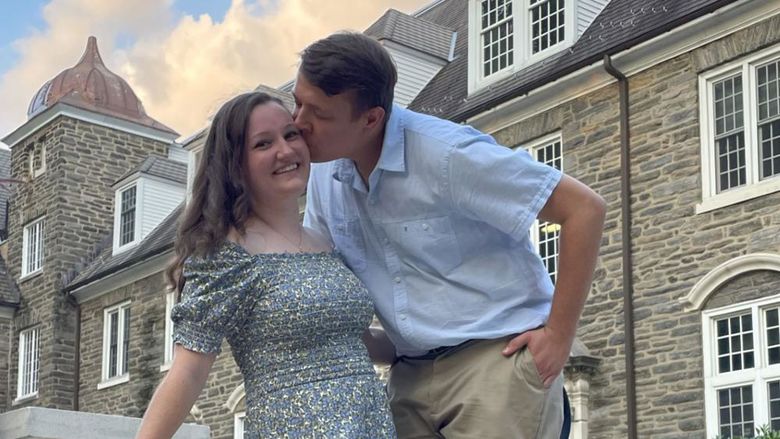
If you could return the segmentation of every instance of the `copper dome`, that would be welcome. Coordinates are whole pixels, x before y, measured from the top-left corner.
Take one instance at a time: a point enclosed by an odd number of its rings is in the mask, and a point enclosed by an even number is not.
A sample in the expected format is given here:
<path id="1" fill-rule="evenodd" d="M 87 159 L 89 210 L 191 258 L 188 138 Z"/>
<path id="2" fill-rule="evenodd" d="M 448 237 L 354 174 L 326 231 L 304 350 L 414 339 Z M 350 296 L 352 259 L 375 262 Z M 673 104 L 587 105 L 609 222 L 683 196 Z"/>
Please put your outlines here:
<path id="1" fill-rule="evenodd" d="M 59 102 L 99 113 L 116 117 L 175 134 L 173 130 L 149 117 L 146 113 L 139 99 L 124 79 L 110 71 L 103 62 L 98 50 L 96 37 L 90 36 L 84 53 L 78 63 L 73 67 L 65 70 L 44 84 L 34 96 L 28 108 L 28 119 Z"/>

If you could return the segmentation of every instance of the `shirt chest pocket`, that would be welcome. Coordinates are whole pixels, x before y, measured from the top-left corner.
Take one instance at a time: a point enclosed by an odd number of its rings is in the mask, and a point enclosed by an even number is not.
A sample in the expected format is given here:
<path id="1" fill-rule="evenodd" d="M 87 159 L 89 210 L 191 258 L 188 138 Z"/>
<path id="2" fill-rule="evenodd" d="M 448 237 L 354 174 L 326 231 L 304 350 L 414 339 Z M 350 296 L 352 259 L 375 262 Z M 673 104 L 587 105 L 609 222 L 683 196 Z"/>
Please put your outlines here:
<path id="1" fill-rule="evenodd" d="M 334 225 L 331 232 L 335 247 L 344 259 L 348 267 L 354 272 L 361 272 L 365 270 L 366 266 L 366 251 L 365 242 L 361 225 L 358 219 L 335 219 L 333 222 Z"/>
<path id="2" fill-rule="evenodd" d="M 388 228 L 388 233 L 399 248 L 401 261 L 406 261 L 405 266 L 412 266 L 414 270 L 432 271 L 442 274 L 448 273 L 461 264 L 462 260 L 459 244 L 451 224 L 450 218 L 446 216 L 406 221 L 390 224 Z"/>

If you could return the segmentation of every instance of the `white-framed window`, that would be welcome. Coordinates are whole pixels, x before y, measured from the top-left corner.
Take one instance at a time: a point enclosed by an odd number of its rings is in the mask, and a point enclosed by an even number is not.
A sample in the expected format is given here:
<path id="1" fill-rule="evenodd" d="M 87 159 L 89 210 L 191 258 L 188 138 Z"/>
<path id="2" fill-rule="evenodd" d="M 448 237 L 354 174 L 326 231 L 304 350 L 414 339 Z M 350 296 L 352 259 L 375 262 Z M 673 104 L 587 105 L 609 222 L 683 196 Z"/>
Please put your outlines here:
<path id="1" fill-rule="evenodd" d="M 560 225 L 536 220 L 531 229 L 531 238 L 550 276 L 553 283 L 555 283 L 557 278 L 560 234 Z M 556 133 L 535 140 L 530 142 L 525 146 L 527 150 L 536 160 L 562 171 L 562 142 L 560 134 Z"/>
<path id="2" fill-rule="evenodd" d="M 103 340 L 102 373 L 102 382 L 98 385 L 98 389 L 129 381 L 128 364 L 128 357 L 130 333 L 130 302 L 128 301 L 117 305 L 109 307 L 104 310 Z"/>
<path id="3" fill-rule="evenodd" d="M 135 242 L 137 235 L 137 183 L 118 191 L 117 196 L 117 240 L 118 238 L 117 247 L 120 248 Z"/>
<path id="4" fill-rule="evenodd" d="M 704 212 L 733 204 L 780 190 L 780 45 L 773 47 L 701 75 L 699 79 L 700 100 L 702 179 L 703 184 L 702 201 L 697 207 L 697 212 Z"/>
<path id="5" fill-rule="evenodd" d="M 33 327 L 20 332 L 19 337 L 19 344 L 18 351 L 19 355 L 18 362 L 18 373 L 17 394 L 16 401 L 34 397 L 38 395 L 39 346 L 40 331 L 40 327 Z"/>
<path id="6" fill-rule="evenodd" d="M 41 217 L 25 225 L 23 232 L 22 263 L 22 277 L 36 273 L 42 270 L 44 261 L 44 246 L 45 218 Z"/>
<path id="7" fill-rule="evenodd" d="M 572 45 L 574 28 L 574 0 L 469 0 L 469 94 L 483 86 L 505 77 L 518 70 Z"/>
<path id="8" fill-rule="evenodd" d="M 244 428 L 245 412 L 240 412 L 235 414 L 234 419 L 234 439 L 244 439 Z"/>
<path id="9" fill-rule="evenodd" d="M 33 147 L 30 152 L 29 161 L 29 168 L 30 174 L 33 178 L 37 177 L 45 172 L 46 168 L 46 148 L 44 142 L 37 142 Z"/>
<path id="10" fill-rule="evenodd" d="M 174 345 L 173 340 L 173 322 L 171 318 L 171 314 L 173 307 L 175 304 L 175 296 L 176 292 L 166 292 L 165 322 L 164 333 L 164 353 L 163 364 L 161 367 L 161 371 L 168 370 L 173 360 Z"/>
<path id="11" fill-rule="evenodd" d="M 707 437 L 719 437 L 723 439 L 755 436 L 756 428 L 768 426 L 776 430 L 780 430 L 780 295 L 769 297 L 702 312 L 705 389 L 705 404 L 707 428 Z"/>

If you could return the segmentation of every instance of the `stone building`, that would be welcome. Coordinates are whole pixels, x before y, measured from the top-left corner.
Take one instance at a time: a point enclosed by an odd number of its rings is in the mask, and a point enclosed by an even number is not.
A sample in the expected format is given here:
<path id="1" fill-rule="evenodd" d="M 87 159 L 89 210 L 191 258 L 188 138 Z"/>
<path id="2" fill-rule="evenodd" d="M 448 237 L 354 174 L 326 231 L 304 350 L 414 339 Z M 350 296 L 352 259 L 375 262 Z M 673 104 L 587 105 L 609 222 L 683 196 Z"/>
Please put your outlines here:
<path id="1" fill-rule="evenodd" d="M 600 261 L 566 374 L 574 418 L 571 438 L 686 438 L 739 437 L 764 424 L 780 429 L 780 213 L 780 6 L 775 0 L 693 0 L 679 3 L 657 0 L 437 0 L 412 15 L 390 10 L 365 31 L 387 46 L 399 69 L 398 102 L 416 110 L 476 126 L 509 148 L 519 148 L 585 182 L 605 197 L 609 207 Z M 0 363 L 10 367 L 8 382 L 0 382 L 0 411 L 31 405 L 140 417 L 170 358 L 168 313 L 174 300 L 164 290 L 162 268 L 171 251 L 175 223 L 205 137 L 202 130 L 176 145 L 173 132 L 139 113 L 134 119 L 93 99 L 89 108 L 49 92 L 56 78 L 33 99 L 30 120 L 4 140 L 12 146 L 11 177 L 26 181 L 11 196 L 6 263 L 0 266 L 0 332 Z M 215 439 L 241 435 L 244 388 L 226 345 L 188 421 L 210 426 Z M 557 273 L 558 226 L 541 223 L 530 231 L 554 280 Z M 267 90 L 285 96 L 289 85 Z"/>

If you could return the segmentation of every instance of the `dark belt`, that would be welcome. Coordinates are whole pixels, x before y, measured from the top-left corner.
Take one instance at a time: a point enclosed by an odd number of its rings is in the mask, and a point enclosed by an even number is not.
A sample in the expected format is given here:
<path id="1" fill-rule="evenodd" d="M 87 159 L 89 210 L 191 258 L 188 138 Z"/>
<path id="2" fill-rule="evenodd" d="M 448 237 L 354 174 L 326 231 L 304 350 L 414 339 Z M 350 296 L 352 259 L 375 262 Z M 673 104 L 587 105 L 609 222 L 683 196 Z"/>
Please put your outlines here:
<path id="1" fill-rule="evenodd" d="M 430 360 L 438 358 L 442 356 L 449 355 L 454 353 L 479 341 L 475 339 L 471 339 L 457 345 L 451 346 L 443 346 L 432 349 L 423 354 L 416 356 L 404 356 L 398 357 L 403 359 L 418 360 Z"/>

